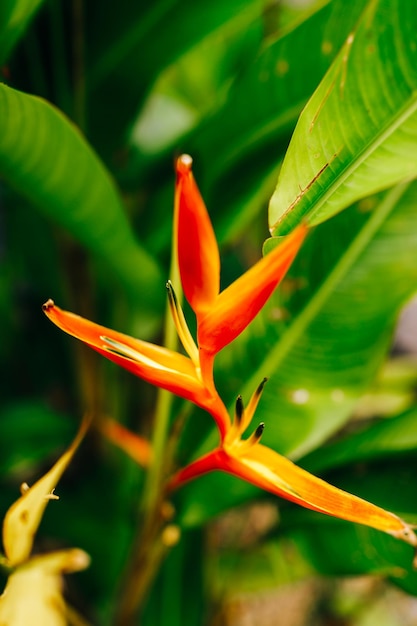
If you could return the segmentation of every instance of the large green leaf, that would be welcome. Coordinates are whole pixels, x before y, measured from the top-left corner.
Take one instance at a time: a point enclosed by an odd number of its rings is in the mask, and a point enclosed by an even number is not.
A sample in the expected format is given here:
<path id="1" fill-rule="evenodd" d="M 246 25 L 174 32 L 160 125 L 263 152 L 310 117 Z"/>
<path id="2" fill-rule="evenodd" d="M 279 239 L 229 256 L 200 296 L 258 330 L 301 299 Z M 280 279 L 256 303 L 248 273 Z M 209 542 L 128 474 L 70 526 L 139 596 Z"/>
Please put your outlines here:
<path id="1" fill-rule="evenodd" d="M 300 255 L 299 264 L 311 268 L 311 285 L 292 297 L 292 312 L 282 307 L 282 302 L 266 309 L 252 324 L 243 337 L 224 353 L 216 379 L 223 395 L 231 400 L 240 392 L 246 401 L 264 376 L 270 376 L 256 414 L 257 423 L 263 421 L 266 425 L 263 441 L 278 451 L 297 459 L 315 448 L 345 423 L 359 397 L 371 382 L 387 351 L 393 326 L 400 306 L 417 288 L 417 267 L 411 251 L 417 248 L 417 236 L 415 206 L 417 199 L 417 183 L 407 187 L 401 186 L 386 193 L 369 217 L 352 209 L 317 229 Z M 187 487 L 182 518 L 188 523 L 199 523 L 207 515 L 211 515 L 253 494 L 253 488 L 227 482 L 228 489 L 221 487 L 223 476 L 213 474 L 204 478 L 202 493 L 207 489 L 217 496 L 206 503 L 200 493 L 198 482 Z M 333 269 L 325 276 L 320 266 L 327 245 L 333 256 Z M 205 441 L 199 452 L 215 445 L 218 438 L 214 436 Z M 291 318 L 286 322 L 277 322 L 277 313 Z"/>
<path id="2" fill-rule="evenodd" d="M 0 4 L 0 65 L 6 60 L 11 50 L 23 33 L 30 20 L 42 4 L 43 0 L 3 0 Z"/>
<path id="3" fill-rule="evenodd" d="M 270 204 L 269 220 L 271 231 L 285 232 L 306 215 L 310 224 L 316 224 L 328 218 L 358 199 L 390 186 L 400 181 L 417 175 L 417 16 L 414 0 L 370 0 L 357 25 L 349 35 L 341 51 L 307 105 L 299 120 L 281 170 L 277 187 Z"/>
<path id="4" fill-rule="evenodd" d="M 3 179 L 33 202 L 40 210 L 60 224 L 93 253 L 104 259 L 113 274 L 121 283 L 130 297 L 150 309 L 159 298 L 161 281 L 158 267 L 153 259 L 135 240 L 113 181 L 95 154 L 75 127 L 53 107 L 43 100 L 19 92 L 0 84 L 0 172 Z"/>

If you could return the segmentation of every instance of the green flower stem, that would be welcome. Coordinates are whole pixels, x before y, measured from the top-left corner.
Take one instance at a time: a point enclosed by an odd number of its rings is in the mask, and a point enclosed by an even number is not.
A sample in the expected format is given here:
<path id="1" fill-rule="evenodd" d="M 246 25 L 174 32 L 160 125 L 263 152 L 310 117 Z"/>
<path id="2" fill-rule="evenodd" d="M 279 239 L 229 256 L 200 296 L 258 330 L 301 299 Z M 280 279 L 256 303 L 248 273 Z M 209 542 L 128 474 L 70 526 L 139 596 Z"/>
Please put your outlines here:
<path id="1" fill-rule="evenodd" d="M 137 536 L 132 547 L 132 558 L 127 567 L 120 593 L 120 599 L 115 618 L 115 626 L 133 626 L 137 623 L 138 615 L 161 564 L 171 547 L 163 539 L 162 532 L 169 518 L 164 497 L 166 478 L 169 474 L 173 455 L 176 447 L 170 439 L 170 420 L 173 397 L 169 392 L 159 389 L 156 402 L 153 436 L 151 441 L 153 460 L 148 471 L 140 508 L 140 523 Z M 178 336 L 167 304 L 164 330 L 165 346 L 173 350 L 178 349 Z M 171 275 L 175 284 L 179 283 L 175 251 L 171 261 Z"/>
<path id="2" fill-rule="evenodd" d="M 165 475 L 169 468 L 170 463 L 166 453 L 167 443 L 169 434 L 171 407 L 172 407 L 173 397 L 171 393 L 158 388 L 153 433 L 151 442 L 154 461 L 149 469 L 142 502 L 142 510 L 145 517 L 154 507 L 155 503 L 160 502 Z M 178 337 L 170 310 L 169 304 L 167 303 L 165 316 L 164 335 L 164 345 L 171 350 L 177 350 L 179 342 Z M 176 285 L 179 281 L 179 277 L 177 265 L 174 254 L 171 260 L 171 274 Z"/>

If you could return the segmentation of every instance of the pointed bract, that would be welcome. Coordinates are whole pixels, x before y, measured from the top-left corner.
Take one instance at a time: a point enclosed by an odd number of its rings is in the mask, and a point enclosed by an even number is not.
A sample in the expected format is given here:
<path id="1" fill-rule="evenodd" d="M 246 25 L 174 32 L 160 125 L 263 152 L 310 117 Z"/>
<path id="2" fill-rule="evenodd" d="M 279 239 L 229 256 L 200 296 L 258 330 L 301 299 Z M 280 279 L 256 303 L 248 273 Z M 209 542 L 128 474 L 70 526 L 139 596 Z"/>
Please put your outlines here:
<path id="1" fill-rule="evenodd" d="M 149 382 L 190 400 L 200 404 L 205 397 L 205 390 L 202 382 L 198 378 L 193 364 L 189 358 L 160 346 L 136 339 L 92 322 L 72 313 L 62 310 L 50 300 L 43 305 L 44 312 L 59 328 L 87 344 L 102 355 L 138 376 Z"/>
<path id="2" fill-rule="evenodd" d="M 182 155 L 177 161 L 177 176 L 174 219 L 176 236 L 178 261 L 183 291 L 191 307 L 197 315 L 204 312 L 210 308 L 219 292 L 220 280 L 220 258 L 216 239 L 206 207 L 196 184 L 191 170 L 192 160 L 188 155 Z"/>
<path id="3" fill-rule="evenodd" d="M 267 447 L 259 443 L 264 429 L 264 423 L 260 423 L 251 436 L 243 441 L 241 436 L 260 399 L 266 380 L 265 378 L 258 387 L 251 399 L 247 410 L 243 407 L 242 398 L 238 395 L 234 421 L 219 447 L 193 462 L 178 472 L 170 481 L 169 489 L 176 489 L 189 480 L 214 470 L 219 470 L 229 473 L 276 495 L 309 509 L 345 520 L 362 524 L 387 533 L 417 548 L 417 537 L 410 526 L 394 514 L 356 496 L 335 487 L 294 464 L 293 462 Z"/>
<path id="4" fill-rule="evenodd" d="M 238 454 L 238 449 L 228 451 L 226 447 L 217 449 L 198 459 L 177 473 L 170 483 L 170 489 L 176 489 L 188 481 L 211 471 L 220 470 L 240 478 L 262 489 L 309 509 L 345 520 L 365 525 L 387 533 L 417 548 L 417 538 L 411 527 L 397 516 L 369 502 L 333 486 L 309 473 L 269 448 L 261 444 L 256 444 L 242 454 Z"/>
<path id="5" fill-rule="evenodd" d="M 257 314 L 285 274 L 303 241 L 306 231 L 304 226 L 299 227 L 274 251 L 258 263 L 219 295 L 220 273 L 219 251 L 210 218 L 191 171 L 192 158 L 183 154 L 176 162 L 177 177 L 175 197 L 174 237 L 183 290 L 197 318 L 197 346 L 188 328 L 185 318 L 171 282 L 166 282 L 171 311 L 178 335 L 189 357 L 167 349 L 117 332 L 60 309 L 50 299 L 43 307 L 46 314 L 61 329 L 86 343 L 102 355 L 147 381 L 193 402 L 207 411 L 215 418 L 222 441 L 230 427 L 230 417 L 215 387 L 213 375 L 214 358 L 219 351 L 239 335 Z"/>
<path id="6" fill-rule="evenodd" d="M 216 299 L 210 311 L 201 318 L 198 330 L 198 341 L 200 348 L 210 353 L 216 353 L 235 339 L 250 323 L 263 307 L 275 289 L 284 277 L 302 244 L 307 232 L 307 226 L 300 225 L 289 235 L 270 253 L 264 257 L 223 291 Z"/>
<path id="7" fill-rule="evenodd" d="M 212 375 L 212 366 L 203 371 L 197 370 L 191 359 L 183 355 L 160 346 L 136 339 L 92 322 L 70 312 L 65 311 L 56 306 L 52 300 L 48 300 L 43 306 L 43 310 L 50 320 L 67 333 L 82 341 L 105 357 L 150 383 L 167 390 L 196 404 L 210 413 L 215 420 L 221 437 L 223 438 L 230 424 L 230 419 L 228 413 L 215 388 Z"/>
<path id="8" fill-rule="evenodd" d="M 29 556 L 32 549 L 33 540 L 43 515 L 45 509 L 60 478 L 70 462 L 88 427 L 90 419 L 86 417 L 83 421 L 76 437 L 71 445 L 50 470 L 32 486 L 26 489 L 20 498 L 8 509 L 3 522 L 3 539 L 4 551 L 10 565 L 14 567 L 25 561 Z"/>

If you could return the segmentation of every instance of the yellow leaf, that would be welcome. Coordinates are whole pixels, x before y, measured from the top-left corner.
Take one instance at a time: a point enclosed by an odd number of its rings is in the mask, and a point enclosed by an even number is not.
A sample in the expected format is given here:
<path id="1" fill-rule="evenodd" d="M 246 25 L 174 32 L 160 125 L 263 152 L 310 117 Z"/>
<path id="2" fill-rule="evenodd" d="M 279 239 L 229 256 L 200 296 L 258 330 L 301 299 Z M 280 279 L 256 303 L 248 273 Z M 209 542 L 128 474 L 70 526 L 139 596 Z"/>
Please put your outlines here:
<path id="1" fill-rule="evenodd" d="M 78 571 L 88 566 L 90 557 L 80 549 L 71 549 L 32 558 L 10 575 L 4 592 L 0 598 L 0 626 L 66 626 L 67 622 L 65 601 L 62 596 L 62 573 Z"/>
<path id="2" fill-rule="evenodd" d="M 8 509 L 3 524 L 3 540 L 4 550 L 10 566 L 14 567 L 28 559 L 32 549 L 34 536 L 38 528 L 48 501 L 57 497 L 52 492 L 72 458 L 88 427 L 90 419 L 85 418 L 76 437 L 71 445 L 50 470 L 30 488 L 26 486 L 22 496 Z"/>

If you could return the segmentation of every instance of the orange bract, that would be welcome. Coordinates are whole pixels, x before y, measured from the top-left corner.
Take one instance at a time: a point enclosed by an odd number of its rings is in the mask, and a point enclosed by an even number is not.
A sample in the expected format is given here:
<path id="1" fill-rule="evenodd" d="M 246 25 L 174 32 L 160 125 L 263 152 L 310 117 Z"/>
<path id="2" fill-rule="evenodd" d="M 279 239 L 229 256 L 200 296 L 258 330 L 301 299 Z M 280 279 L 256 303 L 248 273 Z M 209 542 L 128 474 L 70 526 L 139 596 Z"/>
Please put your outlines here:
<path id="1" fill-rule="evenodd" d="M 356 496 L 335 487 L 297 466 L 288 459 L 259 443 L 264 425 L 260 425 L 249 439 L 242 441 L 241 436 L 251 419 L 262 389 L 262 384 L 254 394 L 255 402 L 251 401 L 245 417 L 240 398 L 238 398 L 235 420 L 220 446 L 178 472 L 171 481 L 170 488 L 175 489 L 191 479 L 214 470 L 219 470 L 229 473 L 247 481 L 262 489 L 309 509 L 353 522 L 359 523 L 385 532 L 417 548 L 417 538 L 410 526 L 394 514 Z"/>
<path id="2" fill-rule="evenodd" d="M 212 226 L 203 200 L 196 185 L 191 169 L 192 159 L 188 155 L 184 155 L 177 160 L 177 177 L 175 211 L 175 221 L 178 245 L 178 261 L 184 293 L 197 318 L 199 349 L 206 353 L 214 355 L 231 342 L 247 327 L 264 305 L 286 273 L 295 257 L 307 233 L 307 226 L 301 225 L 285 238 L 281 244 L 257 263 L 221 293 L 219 293 L 220 264 L 218 248 Z"/>

